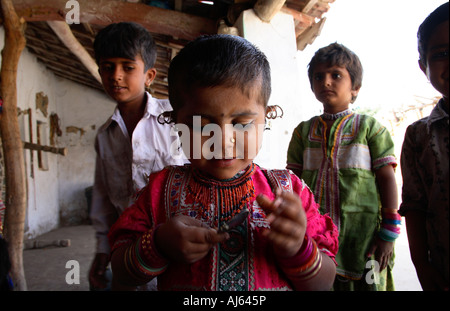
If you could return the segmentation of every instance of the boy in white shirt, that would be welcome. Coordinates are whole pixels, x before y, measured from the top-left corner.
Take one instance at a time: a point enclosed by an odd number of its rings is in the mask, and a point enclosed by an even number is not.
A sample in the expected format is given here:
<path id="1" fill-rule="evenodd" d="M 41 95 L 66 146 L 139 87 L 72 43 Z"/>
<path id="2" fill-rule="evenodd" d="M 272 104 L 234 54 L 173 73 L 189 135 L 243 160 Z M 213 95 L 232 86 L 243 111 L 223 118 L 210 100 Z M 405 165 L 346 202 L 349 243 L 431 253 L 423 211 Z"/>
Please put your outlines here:
<path id="1" fill-rule="evenodd" d="M 150 33 L 140 25 L 126 22 L 109 25 L 97 34 L 94 44 L 95 56 L 104 88 L 107 94 L 118 103 L 112 116 L 99 128 L 95 142 L 97 156 L 90 217 L 96 233 L 97 243 L 97 252 L 89 273 L 89 281 L 92 289 L 104 289 L 108 286 L 105 274 L 109 261 L 109 248 L 107 235 L 110 228 L 120 215 L 133 201 L 135 193 L 147 184 L 150 173 L 161 170 L 168 165 L 182 165 L 185 161 L 173 157 L 169 149 L 178 136 L 170 136 L 171 125 L 158 123 L 158 118 L 163 112 L 172 110 L 169 101 L 154 98 L 145 90 L 152 82 L 157 74 L 154 65 L 157 53 L 154 41 Z"/>

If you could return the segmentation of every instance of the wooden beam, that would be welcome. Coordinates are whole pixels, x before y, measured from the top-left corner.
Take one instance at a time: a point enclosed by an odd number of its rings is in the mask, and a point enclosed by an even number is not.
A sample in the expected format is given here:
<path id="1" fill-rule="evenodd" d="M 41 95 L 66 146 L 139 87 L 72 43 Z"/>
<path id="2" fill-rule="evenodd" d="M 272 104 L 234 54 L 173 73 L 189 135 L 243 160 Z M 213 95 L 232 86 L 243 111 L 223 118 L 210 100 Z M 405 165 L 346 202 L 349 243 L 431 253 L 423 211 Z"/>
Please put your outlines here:
<path id="1" fill-rule="evenodd" d="M 303 51 L 308 44 L 312 44 L 314 41 L 320 34 L 326 20 L 326 16 L 318 22 L 314 24 L 309 28 L 303 32 L 301 36 L 297 38 L 297 48 L 299 51 Z"/>
<path id="2" fill-rule="evenodd" d="M 280 10 L 283 12 L 292 15 L 294 19 L 295 31 L 295 35 L 297 39 L 305 30 L 306 30 L 313 25 L 314 21 L 314 17 L 312 17 L 306 14 L 290 8 L 286 6 L 285 6 Z"/>
<path id="3" fill-rule="evenodd" d="M 77 57 L 96 80 L 101 84 L 101 78 L 98 71 L 98 66 L 95 61 L 77 39 L 72 32 L 69 26 L 66 22 L 60 21 L 47 21 L 47 23 L 50 27 L 55 32 L 58 37 L 71 52 Z"/>
<path id="4" fill-rule="evenodd" d="M 217 29 L 216 21 L 209 19 L 179 12 L 146 5 L 142 3 L 131 3 L 119 1 L 107 0 L 78 0 L 80 7 L 79 13 L 80 23 L 87 23 L 99 25 L 106 25 L 117 22 L 128 21 L 133 21 L 142 25 L 151 32 L 167 35 L 186 40 L 192 40 L 203 34 L 215 34 Z M 66 14 L 70 12 L 66 7 L 67 0 L 12 0 L 17 13 L 27 21 L 65 21 Z"/>
<path id="5" fill-rule="evenodd" d="M 3 100 L 3 108 L 0 120 L 0 130 L 2 141 L 6 182 L 5 238 L 8 243 L 8 251 L 11 263 L 11 276 L 14 285 L 14 289 L 23 291 L 27 289 L 23 266 L 23 246 L 25 218 L 27 205 L 26 198 L 26 186 L 24 154 L 17 115 L 17 69 L 20 56 L 26 44 L 24 32 L 25 24 L 24 20 L 19 18 L 15 11 L 11 0 L 0 0 L 5 32 L 5 43 L 2 53 L 2 59 L 0 75 L 0 95 Z"/>
<path id="6" fill-rule="evenodd" d="M 254 10 L 256 14 L 262 21 L 266 22 L 270 22 L 273 17 L 278 13 L 283 6 L 285 4 L 286 0 L 258 0 L 254 6 Z"/>
<path id="7" fill-rule="evenodd" d="M 302 11 L 304 13 L 308 14 L 317 3 L 318 2 L 320 1 L 318 0 L 309 0 L 309 1 L 304 7 Z"/>

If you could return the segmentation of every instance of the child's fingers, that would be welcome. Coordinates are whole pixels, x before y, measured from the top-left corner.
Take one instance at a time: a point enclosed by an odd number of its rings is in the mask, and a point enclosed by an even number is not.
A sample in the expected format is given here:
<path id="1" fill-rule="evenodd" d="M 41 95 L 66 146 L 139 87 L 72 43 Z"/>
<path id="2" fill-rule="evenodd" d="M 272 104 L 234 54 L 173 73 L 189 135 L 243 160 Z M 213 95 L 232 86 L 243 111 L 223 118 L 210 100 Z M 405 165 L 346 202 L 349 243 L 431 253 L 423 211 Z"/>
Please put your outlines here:
<path id="1" fill-rule="evenodd" d="M 305 229 L 298 224 L 291 221 L 286 221 L 283 225 L 279 225 L 277 221 L 272 224 L 270 230 L 265 231 L 265 236 L 271 241 L 275 248 L 276 252 L 280 255 L 284 257 L 289 257 L 294 255 L 300 248 L 304 239 Z"/>
<path id="2" fill-rule="evenodd" d="M 275 214 L 279 215 L 297 222 L 301 223 L 304 217 L 306 220 L 305 213 L 300 198 L 296 194 L 288 192 L 284 192 L 280 194 L 279 198 L 281 198 L 281 202 Z"/>
<path id="3" fill-rule="evenodd" d="M 218 233 L 217 230 L 211 228 L 206 224 L 197 219 L 192 218 L 188 217 L 183 220 L 186 226 L 185 230 L 186 240 L 194 244 L 214 244 L 222 242 L 226 240 L 230 236 L 226 233 Z"/>
<path id="4" fill-rule="evenodd" d="M 265 211 L 268 216 L 266 221 L 272 222 L 276 218 L 281 216 L 281 217 L 290 219 L 300 223 L 303 223 L 306 219 L 305 213 L 302 206 L 300 198 L 294 193 L 277 191 L 277 196 L 272 202 L 268 197 L 264 195 L 258 195 L 257 201 L 261 208 Z"/>
<path id="5" fill-rule="evenodd" d="M 179 252 L 179 256 L 176 256 L 175 260 L 181 260 L 185 262 L 192 263 L 204 257 L 215 244 L 222 242 L 229 238 L 228 233 L 218 233 L 216 230 L 209 227 L 205 224 L 198 220 L 187 216 L 177 216 L 176 221 L 180 225 L 177 237 L 173 237 L 178 241 L 176 248 Z"/>
<path id="6" fill-rule="evenodd" d="M 281 200 L 280 199 L 276 200 L 276 199 L 272 201 L 267 196 L 263 194 L 259 194 L 256 198 L 256 200 L 259 205 L 264 211 L 267 215 L 275 211 L 281 202 Z"/>
<path id="7" fill-rule="evenodd" d="M 272 242 L 278 253 L 287 256 L 291 256 L 296 253 L 301 246 L 306 230 L 306 226 L 307 222 L 306 218 L 306 214 L 302 206 L 300 198 L 295 193 L 276 191 L 277 196 L 272 202 L 268 197 L 261 195 L 257 197 L 258 203 L 268 215 L 266 219 L 270 224 L 270 230 L 265 231 L 265 236 Z"/>
<path id="8" fill-rule="evenodd" d="M 305 227 L 301 225 L 298 221 L 290 220 L 292 219 L 282 217 L 280 216 L 281 217 L 276 217 L 272 220 L 270 224 L 272 232 L 288 237 L 296 239 L 302 237 L 303 234 L 305 230 Z"/>

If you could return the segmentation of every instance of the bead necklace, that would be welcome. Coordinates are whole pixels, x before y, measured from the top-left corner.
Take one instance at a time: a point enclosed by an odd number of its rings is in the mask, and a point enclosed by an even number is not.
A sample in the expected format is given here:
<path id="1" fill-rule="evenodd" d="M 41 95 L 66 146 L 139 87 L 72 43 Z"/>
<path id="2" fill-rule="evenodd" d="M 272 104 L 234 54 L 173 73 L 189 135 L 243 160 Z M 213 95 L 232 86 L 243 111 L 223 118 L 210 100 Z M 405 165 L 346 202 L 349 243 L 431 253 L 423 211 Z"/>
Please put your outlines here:
<path id="1" fill-rule="evenodd" d="M 215 206 L 220 206 L 219 214 L 221 222 L 226 221 L 249 206 L 250 202 L 255 198 L 255 192 L 252 177 L 255 171 L 255 164 L 253 163 L 243 171 L 239 173 L 233 178 L 221 181 L 209 178 L 205 176 L 198 170 L 192 168 L 192 174 L 193 178 L 190 179 L 187 189 L 194 198 L 194 202 L 199 204 L 204 214 L 211 214 L 211 203 Z"/>
<path id="2" fill-rule="evenodd" d="M 322 119 L 329 120 L 335 120 L 341 117 L 348 115 L 352 113 L 352 111 L 350 108 L 348 109 L 335 114 L 333 114 L 325 112 L 321 115 Z"/>

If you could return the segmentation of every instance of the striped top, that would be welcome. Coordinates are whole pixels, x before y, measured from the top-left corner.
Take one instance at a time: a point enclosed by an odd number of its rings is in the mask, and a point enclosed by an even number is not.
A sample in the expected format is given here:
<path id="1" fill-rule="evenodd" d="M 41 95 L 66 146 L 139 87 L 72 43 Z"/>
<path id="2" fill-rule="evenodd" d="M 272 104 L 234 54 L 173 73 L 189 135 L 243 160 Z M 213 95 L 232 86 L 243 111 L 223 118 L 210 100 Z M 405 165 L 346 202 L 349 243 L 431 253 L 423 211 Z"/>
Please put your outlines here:
<path id="1" fill-rule="evenodd" d="M 353 279 L 360 279 L 364 271 L 364 267 L 367 260 L 365 255 L 375 234 L 378 230 L 381 217 L 380 209 L 381 205 L 375 179 L 375 171 L 386 165 L 397 165 L 394 153 L 394 146 L 390 133 L 374 117 L 352 113 L 336 120 L 331 127 L 328 141 L 326 136 L 327 126 L 324 120 L 318 116 L 299 124 L 293 133 L 288 150 L 287 161 L 287 168 L 302 171 L 301 177 L 308 185 L 315 195 L 316 202 L 320 204 L 322 213 L 328 213 L 340 231 L 339 244 L 339 250 L 336 260 L 338 264 L 337 273 Z"/>

